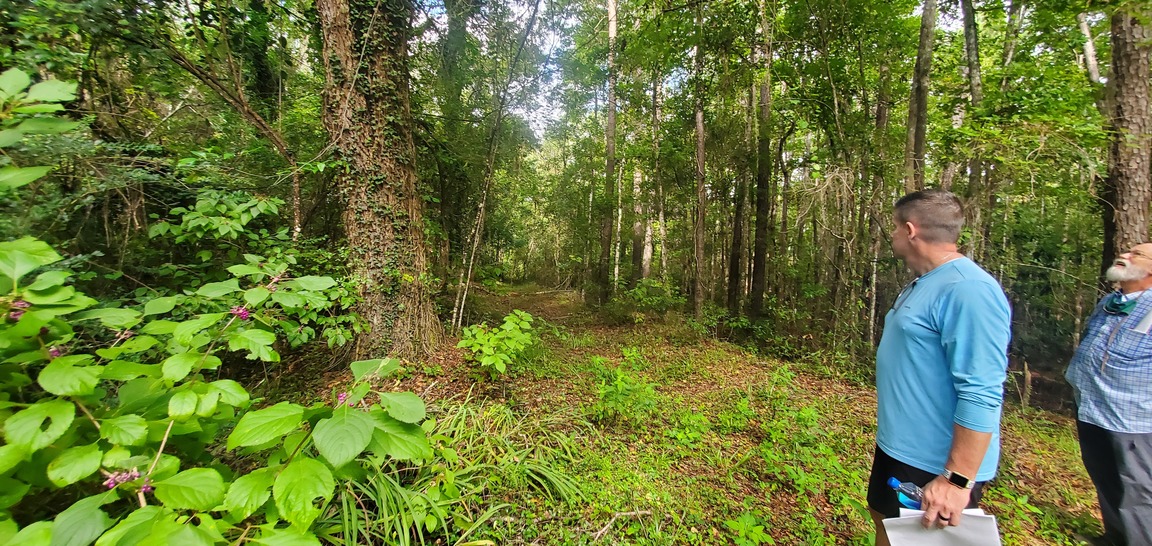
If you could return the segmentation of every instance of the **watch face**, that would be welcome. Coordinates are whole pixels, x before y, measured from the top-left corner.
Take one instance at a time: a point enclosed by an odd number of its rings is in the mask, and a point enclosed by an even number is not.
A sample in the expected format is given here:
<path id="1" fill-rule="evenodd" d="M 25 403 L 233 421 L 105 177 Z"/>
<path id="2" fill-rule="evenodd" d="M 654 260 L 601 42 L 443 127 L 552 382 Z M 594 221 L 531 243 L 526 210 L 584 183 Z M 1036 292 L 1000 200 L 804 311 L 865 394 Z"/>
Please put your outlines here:
<path id="1" fill-rule="evenodd" d="M 963 488 L 967 488 L 971 481 L 970 479 L 964 476 L 954 472 L 951 472 L 948 478 L 951 483 L 958 486 Z"/>

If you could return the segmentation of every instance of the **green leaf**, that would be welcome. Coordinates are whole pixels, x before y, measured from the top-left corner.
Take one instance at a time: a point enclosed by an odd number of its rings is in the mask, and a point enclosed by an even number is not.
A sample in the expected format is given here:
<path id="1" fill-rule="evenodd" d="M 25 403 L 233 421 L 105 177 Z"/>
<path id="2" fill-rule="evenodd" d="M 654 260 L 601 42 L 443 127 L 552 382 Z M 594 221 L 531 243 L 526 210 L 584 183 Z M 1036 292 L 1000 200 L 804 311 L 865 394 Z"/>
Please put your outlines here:
<path id="1" fill-rule="evenodd" d="M 177 327 L 185 323 L 166 320 L 153 320 L 139 329 L 139 333 L 155 335 L 160 335 L 173 334 Z"/>
<path id="2" fill-rule="evenodd" d="M 0 273 L 13 282 L 12 289 L 21 277 L 42 266 L 52 264 L 62 259 L 47 243 L 30 237 L 25 237 L 17 240 L 0 243 Z M 8 291 L 9 287 L 3 290 Z"/>
<path id="3" fill-rule="evenodd" d="M 271 469 L 266 468 L 255 471 L 238 478 L 230 485 L 224 503 L 225 509 L 237 520 L 243 520 L 250 516 L 268 500 L 271 494 L 270 490 L 273 484 L 274 474 Z"/>
<path id="4" fill-rule="evenodd" d="M 41 291 L 58 286 L 63 285 L 71 274 L 71 271 L 61 270 L 54 270 L 45 272 L 37 276 L 36 280 L 25 288 L 28 290 L 37 291 Z"/>
<path id="5" fill-rule="evenodd" d="M 0 517 L 0 543 L 5 544 L 10 544 L 10 541 L 14 538 L 18 531 L 18 526 L 12 519 L 5 517 Z"/>
<path id="6" fill-rule="evenodd" d="M 26 100 L 30 102 L 66 102 L 76 100 L 75 92 L 78 85 L 74 82 L 67 82 L 60 80 L 48 79 L 31 86 L 28 90 Z"/>
<path id="7" fill-rule="evenodd" d="M 304 297 L 298 294 L 282 290 L 272 293 L 271 299 L 277 304 L 288 309 L 296 309 L 304 307 L 307 303 Z"/>
<path id="8" fill-rule="evenodd" d="M 155 484 L 155 495 L 167 508 L 207 511 L 214 509 L 222 502 L 225 496 L 225 487 L 223 479 L 216 470 L 208 468 L 193 468 L 179 473 L 172 477 Z"/>
<path id="9" fill-rule="evenodd" d="M 50 445 L 62 436 L 70 427 L 75 417 L 75 409 L 73 404 L 60 400 L 51 400 L 39 402 L 9 417 L 4 423 L 4 435 L 7 443 L 23 447 L 29 453 L 33 453 Z"/>
<path id="10" fill-rule="evenodd" d="M 314 459 L 306 458 L 299 458 L 288 465 L 275 480 L 273 487 L 273 498 L 282 518 L 301 529 L 307 529 L 320 513 L 320 509 L 314 506 L 315 499 L 321 497 L 326 501 L 331 499 L 335 485 L 330 471 L 324 464 Z"/>
<path id="11" fill-rule="evenodd" d="M 80 354 L 82 355 L 70 355 L 54 359 L 41 371 L 37 378 L 37 383 L 46 391 L 59 396 L 85 396 L 93 393 L 103 370 L 101 366 L 77 366 L 76 364 L 92 362 L 93 356 Z"/>
<path id="12" fill-rule="evenodd" d="M 80 122 L 57 117 L 35 117 L 26 119 L 16 126 L 16 129 L 27 134 L 61 134 L 72 130 L 79 126 Z"/>
<path id="13" fill-rule="evenodd" d="M 52 532 L 53 526 L 51 522 L 43 521 L 38 521 L 20 530 L 7 544 L 7 546 L 49 546 L 52 541 Z"/>
<path id="14" fill-rule="evenodd" d="M 6 100 L 25 90 L 31 83 L 31 78 L 24 72 L 15 68 L 11 68 L 0 74 L 0 101 Z"/>
<path id="15" fill-rule="evenodd" d="M 186 345 L 191 343 L 194 337 L 206 329 L 214 325 L 224 317 L 226 313 L 203 314 L 193 319 L 179 323 L 172 332 L 174 338 L 178 343 Z"/>
<path id="16" fill-rule="evenodd" d="M 191 351 L 189 352 L 176 354 L 165 359 L 161 365 L 164 379 L 175 383 L 186 378 L 193 369 L 199 369 L 203 368 L 212 369 L 218 368 L 221 363 L 220 359 L 213 355 L 209 355 L 199 352 Z"/>
<path id="17" fill-rule="evenodd" d="M 264 531 L 260 538 L 254 539 L 254 542 L 268 546 L 320 546 L 321 544 L 317 537 L 311 533 L 304 532 L 296 528 L 280 529 L 271 528 Z"/>
<path id="18" fill-rule="evenodd" d="M 199 399 L 198 395 L 190 390 L 184 390 L 176 393 L 169 399 L 168 412 L 170 417 L 177 420 L 183 420 L 191 416 L 195 413 Z"/>
<path id="19" fill-rule="evenodd" d="M 224 379 L 215 381 L 209 384 L 210 390 L 220 393 L 220 401 L 231 406 L 240 406 L 245 404 L 249 401 L 250 397 L 249 393 L 236 381 Z"/>
<path id="20" fill-rule="evenodd" d="M 126 381 L 143 376 L 154 378 L 161 377 L 161 367 L 157 365 L 147 365 L 129 361 L 121 360 L 114 360 L 104 367 L 100 377 L 107 380 Z"/>
<path id="21" fill-rule="evenodd" d="M 396 393 L 379 393 L 382 405 L 392 417 L 402 422 L 409 423 L 417 423 L 425 418 L 426 410 L 423 400 L 418 396 L 410 392 L 400 392 Z"/>
<path id="22" fill-rule="evenodd" d="M 183 296 L 167 296 L 153 299 L 144 304 L 144 316 L 168 313 L 183 299 Z"/>
<path id="23" fill-rule="evenodd" d="M 0 511 L 5 510 L 20 503 L 23 500 L 30 488 L 30 485 L 19 480 L 10 478 L 0 478 Z"/>
<path id="24" fill-rule="evenodd" d="M 7 129 L 3 130 L 0 130 L 0 148 L 10 146 L 19 142 L 23 137 L 23 133 L 14 129 Z"/>
<path id="25" fill-rule="evenodd" d="M 237 264 L 226 269 L 236 277 L 248 275 L 264 274 L 264 272 L 259 268 L 255 266 L 247 264 Z"/>
<path id="26" fill-rule="evenodd" d="M 231 450 L 237 447 L 261 445 L 285 435 L 300 426 L 303 414 L 303 407 L 286 402 L 282 402 L 267 408 L 250 412 L 244 415 L 229 436 L 227 442 L 227 449 Z"/>
<path id="27" fill-rule="evenodd" d="M 235 333 L 228 337 L 228 342 L 229 350 L 236 351 L 246 351 L 257 358 L 267 361 L 273 361 L 277 359 L 269 347 L 276 341 L 276 337 L 274 333 L 256 328 L 250 328 Z"/>
<path id="28" fill-rule="evenodd" d="M 318 422 L 313 433 L 316 449 L 335 469 L 353 460 L 363 452 L 370 442 L 374 428 L 374 420 L 362 411 L 350 408 L 346 405 L 334 410 L 332 417 Z"/>
<path id="29" fill-rule="evenodd" d="M 271 295 L 270 291 L 262 286 L 258 286 L 244 292 L 244 299 L 247 304 L 254 307 L 264 302 Z"/>
<path id="30" fill-rule="evenodd" d="M 95 546 L 112 546 L 140 544 L 144 538 L 148 536 L 155 522 L 165 514 L 173 514 L 160 506 L 149 505 L 134 511 L 105 533 L 96 541 Z"/>
<path id="31" fill-rule="evenodd" d="M 383 453 L 402 460 L 428 459 L 432 454 L 425 431 L 419 426 L 399 421 L 376 409 L 372 414 L 376 421 L 376 429 L 370 449 L 379 453 Z"/>
<path id="32" fill-rule="evenodd" d="M 230 279 L 225 281 L 210 283 L 203 285 L 195 294 L 210 298 L 217 298 L 240 290 L 237 279 Z"/>
<path id="33" fill-rule="evenodd" d="M 400 368 L 400 364 L 399 360 L 392 358 L 385 358 L 383 359 L 377 359 L 353 362 L 350 366 L 356 381 L 360 381 L 371 375 L 375 375 L 383 378 Z"/>
<path id="34" fill-rule="evenodd" d="M 141 317 L 141 313 L 133 309 L 115 308 L 102 308 L 85 311 L 72 316 L 73 320 L 82 320 L 97 319 L 106 327 L 114 329 L 124 329 L 132 327 L 139 323 Z"/>
<path id="35" fill-rule="evenodd" d="M 94 443 L 86 446 L 73 447 L 65 450 L 47 466 L 47 476 L 57 487 L 65 487 L 86 478 L 99 470 L 103 458 L 103 454 L 98 445 Z"/>
<path id="36" fill-rule="evenodd" d="M 114 522 L 99 508 L 103 505 L 116 500 L 115 494 L 103 493 L 78 501 L 55 517 L 53 524 L 51 546 L 87 546 L 99 537 Z"/>
<path id="37" fill-rule="evenodd" d="M 330 277 L 312 276 L 306 276 L 293 279 L 287 280 L 282 283 L 285 287 L 314 291 L 322 291 L 336 285 L 336 281 Z"/>
<path id="38" fill-rule="evenodd" d="M 12 112 L 27 114 L 48 113 L 59 112 L 64 110 L 63 106 L 59 104 L 33 104 L 20 106 L 13 108 Z"/>
<path id="39" fill-rule="evenodd" d="M 148 429 L 146 420 L 139 415 L 131 414 L 109 419 L 103 420 L 100 432 L 101 437 L 116 445 L 133 446 L 142 445 L 147 438 Z"/>
<path id="40" fill-rule="evenodd" d="M 27 451 L 23 447 L 18 445 L 7 444 L 0 447 L 0 476 L 14 468 L 24 460 L 27 455 Z"/>
<path id="41" fill-rule="evenodd" d="M 72 298 L 76 295 L 76 289 L 70 286 L 56 286 L 38 290 L 26 289 L 23 295 L 24 300 L 34 305 L 51 305 L 63 302 Z"/>

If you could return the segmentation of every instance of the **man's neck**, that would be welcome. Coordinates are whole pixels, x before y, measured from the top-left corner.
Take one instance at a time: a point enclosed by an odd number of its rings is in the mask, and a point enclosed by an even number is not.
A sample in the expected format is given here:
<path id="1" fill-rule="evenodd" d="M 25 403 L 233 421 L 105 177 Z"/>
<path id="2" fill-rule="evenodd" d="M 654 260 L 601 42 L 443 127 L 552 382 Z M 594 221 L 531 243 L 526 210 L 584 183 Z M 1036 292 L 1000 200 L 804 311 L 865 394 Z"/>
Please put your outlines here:
<path id="1" fill-rule="evenodd" d="M 1124 281 L 1118 282 L 1119 291 L 1126 295 L 1146 290 L 1152 287 L 1152 275 L 1139 280 L 1133 281 Z"/>
<path id="2" fill-rule="evenodd" d="M 962 256 L 955 245 L 931 245 L 923 248 L 914 256 L 910 256 L 906 261 L 906 265 L 919 276 L 923 275 L 946 263 Z"/>

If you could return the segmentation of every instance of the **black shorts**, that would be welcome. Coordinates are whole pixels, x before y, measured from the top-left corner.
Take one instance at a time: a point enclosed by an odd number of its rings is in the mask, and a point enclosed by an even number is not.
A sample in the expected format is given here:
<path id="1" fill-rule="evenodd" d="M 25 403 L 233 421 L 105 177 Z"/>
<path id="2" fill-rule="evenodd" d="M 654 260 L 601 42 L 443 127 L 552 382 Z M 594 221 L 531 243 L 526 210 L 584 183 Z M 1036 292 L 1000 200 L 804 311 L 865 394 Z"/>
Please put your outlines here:
<path id="1" fill-rule="evenodd" d="M 906 464 L 896 460 L 884 452 L 877 445 L 875 452 L 869 483 L 867 495 L 868 507 L 886 517 L 898 517 L 901 505 L 894 490 L 886 483 L 890 477 L 895 477 L 901 482 L 910 482 L 923 487 L 938 475 Z M 977 508 L 984 486 L 987 482 L 977 482 L 971 492 L 971 496 L 967 508 Z"/>

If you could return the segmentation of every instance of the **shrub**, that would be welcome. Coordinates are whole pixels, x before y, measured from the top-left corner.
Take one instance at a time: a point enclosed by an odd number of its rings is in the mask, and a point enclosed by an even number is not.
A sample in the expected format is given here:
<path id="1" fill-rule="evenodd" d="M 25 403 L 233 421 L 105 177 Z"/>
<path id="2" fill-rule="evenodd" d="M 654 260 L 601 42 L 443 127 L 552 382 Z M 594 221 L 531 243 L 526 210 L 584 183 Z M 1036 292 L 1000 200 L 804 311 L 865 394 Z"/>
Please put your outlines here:
<path id="1" fill-rule="evenodd" d="M 500 328 L 491 328 L 485 323 L 469 326 L 465 328 L 457 347 L 468 349 L 471 353 L 469 357 L 489 378 L 493 379 L 506 372 L 509 365 L 518 360 L 527 349 L 536 343 L 537 339 L 532 330 L 533 317 L 529 313 L 519 310 L 514 310 L 504 318 Z"/>

